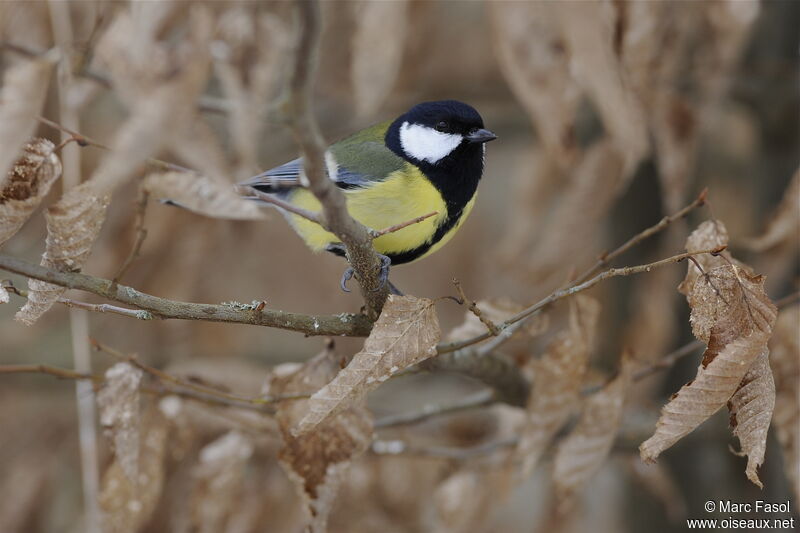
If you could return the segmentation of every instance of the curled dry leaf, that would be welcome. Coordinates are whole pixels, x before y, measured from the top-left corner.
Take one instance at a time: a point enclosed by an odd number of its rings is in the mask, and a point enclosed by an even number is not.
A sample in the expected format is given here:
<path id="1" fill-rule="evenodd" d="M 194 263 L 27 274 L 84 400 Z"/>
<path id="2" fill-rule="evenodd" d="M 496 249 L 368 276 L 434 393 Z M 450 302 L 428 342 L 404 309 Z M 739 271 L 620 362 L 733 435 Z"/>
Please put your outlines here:
<path id="1" fill-rule="evenodd" d="M 644 112 L 641 104 L 628 86 L 625 74 L 614 50 L 617 27 L 617 5 L 609 2 L 599 2 L 579 3 L 563 2 L 553 4 L 570 56 L 570 71 L 597 107 L 604 124 L 614 141 L 615 146 L 625 159 L 625 176 L 630 177 L 637 164 L 649 151 L 647 129 Z"/>
<path id="2" fill-rule="evenodd" d="M 296 436 L 312 430 L 330 417 L 353 405 L 391 376 L 436 354 L 436 345 L 440 338 L 440 329 L 433 301 L 425 298 L 390 296 L 364 345 L 364 347 L 336 377 L 311 397 L 308 406 L 308 412 L 292 431 Z"/>
<path id="3" fill-rule="evenodd" d="M 99 233 L 106 215 L 106 209 L 109 199 L 107 195 L 100 195 L 95 192 L 92 182 L 86 182 L 68 191 L 55 205 L 48 208 L 46 215 L 48 234 L 46 242 L 46 249 L 41 261 L 42 266 L 60 271 L 79 271 L 88 258 L 93 244 Z M 37 280 L 29 280 L 29 290 L 28 301 L 16 315 L 16 319 L 28 325 L 32 324 L 53 305 L 66 289 L 61 287 Z"/>
<path id="4" fill-rule="evenodd" d="M 569 69 L 569 59 L 552 5 L 545 2 L 492 2 L 487 5 L 491 18 L 500 69 L 516 97 L 529 113 L 543 144 L 553 161 L 568 169 L 577 149 L 574 130 L 574 122 L 581 96 L 580 90 L 572 79 Z"/>
<path id="5" fill-rule="evenodd" d="M 690 263 L 686 278 L 679 288 L 686 295 L 692 309 L 691 322 L 694 335 L 706 343 L 707 347 L 695 379 L 685 386 L 664 406 L 654 434 L 639 447 L 642 459 L 651 463 L 661 453 L 698 426 L 728 402 L 737 390 L 751 367 L 765 351 L 776 317 L 776 309 L 764 291 L 764 278 L 753 274 L 748 269 L 722 257 L 697 257 L 704 271 L 700 273 L 695 265 Z M 727 244 L 727 234 L 723 225 L 716 221 L 703 223 L 687 240 L 687 250 L 693 251 L 709 243 Z M 748 468 L 748 475 L 754 475 L 760 447 L 742 429 L 736 432 L 743 445 L 748 442 L 746 451 L 753 462 Z M 770 391 L 756 385 L 743 391 L 736 408 L 741 409 L 749 393 L 759 391 L 768 396 Z M 761 423 L 754 429 L 753 438 L 766 439 L 766 430 Z M 747 411 L 748 423 L 757 424 L 756 420 L 765 420 L 761 414 Z M 758 404 L 763 407 L 771 401 L 761 397 Z M 763 371 L 762 378 L 756 381 L 764 385 Z"/>
<path id="6" fill-rule="evenodd" d="M 141 431 L 138 432 L 140 440 L 139 444 L 138 475 L 133 479 L 126 473 L 121 462 L 115 457 L 114 461 L 103 474 L 102 487 L 99 497 L 99 503 L 103 512 L 104 531 L 112 533 L 131 533 L 139 531 L 146 525 L 158 505 L 164 484 L 165 474 L 165 462 L 170 426 L 168 420 L 158 412 L 158 408 L 151 408 L 142 418 Z"/>
<path id="7" fill-rule="evenodd" d="M 50 140 L 36 138 L 27 143 L 23 149 L 22 154 L 9 171 L 5 181 L 5 185 L 0 188 L 0 247 L 18 231 L 48 193 L 53 183 L 62 175 L 62 165 L 57 155 L 53 153 L 55 146 Z"/>
<path id="8" fill-rule="evenodd" d="M 406 39 L 406 30 L 408 22 L 408 5 L 406 0 L 397 0 L 390 2 L 358 1 L 350 4 L 356 14 L 356 26 L 352 42 L 351 79 L 357 111 L 361 116 L 369 116 L 378 110 L 394 85 L 401 66 Z"/>
<path id="9" fill-rule="evenodd" d="M 556 451 L 553 476 L 557 496 L 562 505 L 568 504 L 573 495 L 583 488 L 603 463 L 611 450 L 621 422 L 625 397 L 632 378 L 634 363 L 630 356 L 624 354 L 618 376 L 600 390 L 587 398 L 584 402 L 583 411 L 577 424 L 564 441 L 560 443 Z"/>
<path id="10" fill-rule="evenodd" d="M 228 121 L 231 140 L 236 153 L 238 172 L 245 175 L 252 175 L 257 169 L 261 135 L 265 122 L 264 118 L 278 91 L 282 62 L 292 56 L 289 49 L 290 33 L 284 22 L 273 13 L 260 13 L 251 5 L 246 5 L 226 10 L 219 19 L 217 26 L 217 34 L 212 51 L 215 72 L 229 105 Z"/>
<path id="11" fill-rule="evenodd" d="M 586 368 L 600 309 L 599 302 L 585 295 L 578 295 L 570 301 L 570 322 L 569 329 L 559 334 L 548 346 L 545 353 L 540 360 L 532 360 L 529 364 L 534 375 L 532 391 L 527 407 L 528 415 L 526 423 L 522 430 L 516 453 L 522 460 L 522 476 L 529 476 L 553 437 L 579 405 L 580 397 L 580 389 Z"/>
<path id="12" fill-rule="evenodd" d="M 40 58 L 17 64 L 8 69 L 4 77 L 2 90 L 0 94 L 0 190 L 5 191 L 8 179 L 13 178 L 13 174 L 6 175 L 12 167 L 12 163 L 17 159 L 26 142 L 33 134 L 37 125 L 36 118 L 42 108 L 47 92 L 49 79 L 53 64 L 50 58 Z"/>
<path id="13" fill-rule="evenodd" d="M 113 441 L 115 460 L 120 466 L 123 472 L 133 483 L 137 483 L 139 453 L 140 423 L 139 389 L 143 376 L 143 372 L 129 363 L 123 362 L 114 365 L 105 372 L 106 384 L 97 395 L 97 401 L 100 412 L 100 424 Z"/>
<path id="14" fill-rule="evenodd" d="M 307 414 L 309 400 L 298 400 L 280 403 L 277 416 L 284 444 L 278 455 L 280 463 L 296 487 L 310 515 L 310 530 L 324 532 L 334 498 L 354 459 L 366 450 L 372 439 L 372 423 L 370 415 L 364 406 L 356 404 L 319 424 L 314 431 L 295 437 L 290 430 Z M 341 369 L 335 351 L 327 349 L 306 363 L 284 374 L 276 369 L 269 387 L 269 394 L 300 393 L 318 389 L 331 381 Z"/>
<path id="15" fill-rule="evenodd" d="M 144 188 L 155 198 L 167 199 L 190 210 L 210 217 L 243 220 L 263 219 L 266 215 L 255 203 L 244 199 L 236 194 L 230 184 L 218 181 L 204 176 L 186 172 L 169 172 L 167 173 L 154 173 L 147 176 L 144 181 Z"/>
<path id="16" fill-rule="evenodd" d="M 245 474 L 245 467 L 254 450 L 254 445 L 250 438 L 237 431 L 230 431 L 207 445 L 200 451 L 198 464 L 193 468 L 194 485 L 191 494 L 192 530 L 201 533 L 213 533 L 227 530 L 227 524 L 237 509 L 241 499 Z"/>
<path id="17" fill-rule="evenodd" d="M 800 226 L 800 168 L 795 173 L 765 232 L 759 237 L 747 241 L 748 248 L 756 252 L 763 252 L 791 239 L 797 246 L 798 239 L 797 237 Z"/>
<path id="18" fill-rule="evenodd" d="M 727 406 L 730 413 L 730 426 L 734 435 L 739 439 L 741 446 L 741 453 L 747 456 L 746 474 L 751 481 L 760 487 L 764 487 L 758 478 L 757 469 L 763 462 L 766 449 L 767 434 L 773 414 L 775 403 L 775 386 L 773 376 L 769 364 L 769 352 L 765 348 L 751 365 L 735 392 L 728 402 Z"/>
<path id="19" fill-rule="evenodd" d="M 792 485 L 797 501 L 800 501 L 800 335 L 798 335 L 798 324 L 800 324 L 800 305 L 796 305 L 781 310 L 776 323 L 775 333 L 771 341 L 771 353 L 770 360 L 774 376 L 776 392 L 775 408 L 773 418 L 777 437 L 782 449 L 786 473 Z"/>

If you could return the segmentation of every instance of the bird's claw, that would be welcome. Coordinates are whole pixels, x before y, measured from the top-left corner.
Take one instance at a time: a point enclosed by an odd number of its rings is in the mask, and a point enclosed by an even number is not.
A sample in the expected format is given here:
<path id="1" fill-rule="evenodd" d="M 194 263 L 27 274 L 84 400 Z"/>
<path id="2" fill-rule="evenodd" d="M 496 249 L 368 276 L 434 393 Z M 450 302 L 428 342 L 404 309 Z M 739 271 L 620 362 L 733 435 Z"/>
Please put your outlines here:
<path id="1" fill-rule="evenodd" d="M 391 264 L 391 260 L 387 255 L 378 254 L 381 260 L 381 264 L 380 271 L 378 278 L 379 284 L 377 288 L 372 292 L 376 292 L 382 290 L 387 283 L 389 279 L 389 273 Z"/>
<path id="2" fill-rule="evenodd" d="M 378 278 L 379 284 L 377 288 L 373 292 L 381 291 L 388 282 L 391 263 L 391 259 L 387 256 L 379 254 L 381 261 L 381 265 Z M 343 292 L 351 292 L 347 286 L 347 282 L 354 277 L 355 272 L 352 267 L 348 267 L 344 272 L 340 281 L 340 286 Z"/>
<path id="3" fill-rule="evenodd" d="M 351 292 L 347 285 L 348 281 L 353 278 L 354 274 L 354 270 L 352 267 L 348 267 L 344 272 L 340 281 L 340 286 L 342 291 L 347 292 Z"/>

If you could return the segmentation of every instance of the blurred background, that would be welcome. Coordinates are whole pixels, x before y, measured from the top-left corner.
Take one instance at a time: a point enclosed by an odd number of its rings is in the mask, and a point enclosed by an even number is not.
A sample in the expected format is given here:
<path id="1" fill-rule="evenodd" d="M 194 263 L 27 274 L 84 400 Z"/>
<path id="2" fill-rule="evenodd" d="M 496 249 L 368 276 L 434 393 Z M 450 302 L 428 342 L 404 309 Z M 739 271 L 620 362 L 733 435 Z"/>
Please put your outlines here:
<path id="1" fill-rule="evenodd" d="M 767 277 L 767 291 L 774 300 L 798 289 L 798 227 L 770 240 L 763 237 L 783 198 L 796 208 L 798 192 L 786 193 L 800 161 L 800 2 L 707 1 L 700 2 L 323 2 L 324 33 L 316 91 L 316 113 L 326 138 L 332 141 L 370 124 L 395 117 L 420 101 L 453 98 L 475 106 L 499 139 L 487 146 L 486 167 L 475 209 L 457 236 L 438 254 L 392 271 L 392 281 L 406 293 L 433 298 L 456 294 L 451 279 L 458 278 L 470 299 L 508 298 L 526 305 L 551 292 L 606 251 L 685 205 L 707 187 L 709 205 L 618 259 L 618 266 L 647 262 L 681 252 L 688 232 L 712 214 L 728 226 L 733 254 Z M 147 92 L 160 60 L 180 72 L 183 46 L 199 47 L 207 69 L 196 112 L 155 155 L 233 183 L 297 157 L 290 133 L 274 111 L 291 56 L 292 12 L 289 2 L 85 2 L 4 2 L 0 7 L 1 68 L 5 70 L 58 46 L 64 55 L 50 82 L 42 115 L 59 123 L 71 119 L 81 133 L 108 145 Z M 793 497 L 777 441 L 770 437 L 760 492 L 744 477 L 743 460 L 728 452 L 727 417 L 721 412 L 663 456 L 657 469 L 643 470 L 636 448 L 650 433 L 664 400 L 695 374 L 698 358 L 691 358 L 636 385 L 618 446 L 570 515 L 554 517 L 547 460 L 524 483 L 512 485 L 481 479 L 482 490 L 450 493 L 444 482 L 463 472 L 458 462 L 367 454 L 356 464 L 334 508 L 330 531 L 587 531 L 683 531 L 685 518 L 707 518 L 701 504 L 710 499 L 785 501 Z M 209 302 L 265 300 L 270 308 L 307 313 L 358 312 L 362 300 L 337 288 L 344 263 L 334 256 L 312 254 L 274 210 L 267 221 L 230 221 L 205 218 L 151 201 L 143 218 L 148 234 L 140 254 L 121 282 L 148 293 L 177 300 Z M 212 407 L 193 407 L 188 428 L 165 460 L 166 484 L 145 531 L 299 531 L 300 503 L 273 457 L 279 441 Z M 3 376 L 0 384 L 0 531 L 84 531 L 74 384 L 44 376 Z M 89 315 L 90 336 L 158 367 L 207 378 L 241 394 L 257 394 L 270 366 L 304 360 L 321 351 L 323 340 L 267 328 L 185 321 L 142 322 L 112 315 Z M 591 292 L 602 304 L 601 324 L 592 358 L 593 376 L 610 375 L 623 348 L 652 361 L 692 339 L 685 300 L 676 290 L 686 267 L 675 265 L 645 275 L 608 281 Z M 69 310 L 56 306 L 30 328 L 12 320 L 21 298 L 0 306 L 0 362 L 73 366 Z M 194 506 L 211 505 L 197 486 L 205 481 L 193 468 L 200 450 L 228 430 L 242 426 L 255 447 L 229 491 L 242 497 L 217 501 L 219 522 L 198 522 Z M 150 171 L 143 164 L 114 193 L 102 231 L 83 272 L 112 278 L 134 245 L 138 178 Z M 504 434 L 511 407 L 493 406 L 394 431 L 406 440 L 455 446 L 478 444 Z M 459 376 L 423 375 L 394 380 L 369 397 L 376 415 L 406 411 L 469 393 L 477 384 Z M 47 234 L 43 215 L 37 213 L 2 251 L 38 264 Z M 63 152 L 79 152 L 79 179 L 89 179 L 107 152 L 71 144 Z M 436 305 L 444 336 L 464 320 L 465 309 L 445 299 Z M 549 335 L 512 347 L 519 362 L 539 354 Z M 132 18 L 134 31 L 111 38 L 107 31 L 121 15 Z M 336 339 L 336 350 L 350 354 L 360 349 L 361 339 Z M 199 18 L 212 25 L 207 41 L 193 39 Z M 92 354 L 97 372 L 114 363 L 109 355 Z M 42 125 L 36 134 L 58 143 L 60 132 Z M 56 183 L 44 205 L 57 201 L 63 189 Z M 561 315 L 554 315 L 549 332 L 557 331 Z M 0 273 L 23 288 L 25 279 Z M 101 469 L 110 459 L 102 443 Z"/>

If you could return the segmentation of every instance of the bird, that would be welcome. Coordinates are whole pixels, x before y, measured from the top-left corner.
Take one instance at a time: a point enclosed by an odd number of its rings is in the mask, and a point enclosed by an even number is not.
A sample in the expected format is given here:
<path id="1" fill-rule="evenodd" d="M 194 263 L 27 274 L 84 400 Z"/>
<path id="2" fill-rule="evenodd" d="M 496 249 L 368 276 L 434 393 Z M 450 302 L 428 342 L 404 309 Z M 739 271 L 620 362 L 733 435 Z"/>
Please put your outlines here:
<path id="1" fill-rule="evenodd" d="M 482 117 L 472 106 L 456 100 L 420 102 L 395 119 L 382 122 L 361 130 L 329 146 L 325 153 L 327 176 L 343 191 L 349 215 L 368 228 L 383 229 L 435 212 L 435 215 L 374 239 L 373 245 L 381 260 L 380 287 L 387 283 L 390 266 L 410 263 L 436 252 L 454 236 L 470 213 L 475 203 L 478 185 L 483 175 L 486 143 L 498 137 L 485 127 Z M 321 211 L 321 204 L 305 186 L 307 182 L 301 157 L 240 182 L 238 189 L 245 198 L 260 201 L 251 189 L 273 196 L 296 207 L 316 212 Z M 291 226 L 312 250 L 329 252 L 344 257 L 346 249 L 335 235 L 308 219 L 281 209 Z M 348 292 L 347 281 L 353 277 L 353 269 L 348 267 L 340 281 L 341 289 Z M 397 288 L 389 282 L 389 289 L 399 294 Z"/>

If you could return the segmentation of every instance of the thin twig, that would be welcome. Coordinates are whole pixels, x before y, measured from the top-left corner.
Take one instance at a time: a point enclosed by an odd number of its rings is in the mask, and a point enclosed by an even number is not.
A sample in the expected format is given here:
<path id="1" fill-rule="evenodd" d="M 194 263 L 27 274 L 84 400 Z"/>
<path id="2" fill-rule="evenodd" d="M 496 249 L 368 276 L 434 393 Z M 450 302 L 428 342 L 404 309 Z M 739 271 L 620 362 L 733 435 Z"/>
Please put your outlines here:
<path id="1" fill-rule="evenodd" d="M 644 230 L 631 238 L 613 251 L 602 255 L 593 266 L 588 269 L 575 280 L 572 284 L 579 284 L 588 279 L 602 268 L 610 264 L 611 261 L 648 238 L 656 234 L 664 229 L 673 222 L 686 217 L 693 210 L 704 205 L 707 201 L 708 188 L 704 188 L 695 200 L 674 214 L 664 217 L 656 224 Z"/>
<path id="2" fill-rule="evenodd" d="M 381 230 L 375 230 L 373 229 L 369 231 L 371 238 L 375 239 L 384 235 L 398 231 L 407 227 L 421 222 L 431 217 L 438 215 L 438 211 L 434 211 L 421 216 L 420 216 L 398 224 L 393 225 Z"/>
<path id="3" fill-rule="evenodd" d="M 70 140 L 74 140 L 79 146 L 91 146 L 108 151 L 112 150 L 112 148 L 72 129 L 64 126 L 56 122 L 41 116 L 36 119 L 40 122 L 60 131 L 71 135 Z M 162 170 L 183 172 L 198 173 L 194 170 L 180 165 L 153 158 L 146 158 L 147 163 Z"/>
<path id="4" fill-rule="evenodd" d="M 321 226 L 326 229 L 325 222 L 320 213 L 301 208 L 283 200 L 273 195 L 268 194 L 253 187 L 249 186 L 238 186 L 236 191 L 240 194 L 253 196 L 264 202 L 274 205 L 286 211 L 297 215 Z"/>
<path id="5" fill-rule="evenodd" d="M 465 396 L 457 401 L 443 404 L 428 404 L 418 411 L 389 415 L 375 420 L 373 427 L 377 429 L 420 423 L 431 418 L 466 410 L 483 407 L 490 405 L 496 401 L 494 390 L 489 389 L 485 389 L 476 393 Z"/>
<path id="6" fill-rule="evenodd" d="M 297 331 L 313 336 L 367 336 L 374 324 L 365 315 L 344 313 L 336 315 L 307 315 L 264 308 L 259 301 L 251 304 L 230 303 L 226 304 L 205 304 L 175 301 L 150 295 L 124 285 L 113 286 L 113 281 L 80 273 L 60 272 L 0 254 L 0 269 L 68 288 L 86 291 L 107 299 L 136 307 L 139 311 L 136 318 L 143 320 L 162 319 L 202 320 L 207 321 L 257 325 Z"/>
<path id="7" fill-rule="evenodd" d="M 149 195 L 142 182 L 140 182 L 136 206 L 135 223 L 135 242 L 129 254 L 112 280 L 115 285 L 119 282 L 133 263 L 139 257 L 144 241 L 147 236 L 147 230 L 144 226 L 144 221 Z"/>
<path id="8" fill-rule="evenodd" d="M 28 365 L 20 364 L 18 365 L 0 365 L 0 374 L 38 373 L 51 375 L 62 379 L 81 380 L 89 380 L 101 383 L 104 379 L 100 376 L 78 372 L 70 369 L 66 369 L 40 364 Z"/>
<path id="9" fill-rule="evenodd" d="M 327 226 L 345 246 L 347 258 L 354 270 L 367 308 L 367 315 L 371 318 L 377 318 L 388 295 L 388 285 L 379 281 L 379 273 L 383 264 L 372 246 L 372 240 L 366 227 L 353 219 L 347 210 L 344 194 L 327 175 L 324 155 L 327 148 L 312 109 L 313 99 L 313 87 L 317 65 L 321 30 L 321 10 L 318 0 L 296 0 L 294 4 L 297 26 L 294 37 L 294 60 L 288 77 L 287 98 L 283 106 L 296 142 L 302 155 L 304 171 L 309 183 L 308 188 L 321 203 L 323 216 Z"/>
<path id="10" fill-rule="evenodd" d="M 452 281 L 459 295 L 461 305 L 468 302 L 468 310 L 484 324 L 489 332 L 493 336 L 497 336 L 500 332 L 496 324 L 483 314 L 475 301 L 472 301 L 467 298 L 459 280 L 454 278 Z"/>
<path id="11" fill-rule="evenodd" d="M 688 215 L 692 210 L 705 204 L 708 190 L 704 189 L 694 201 L 676 213 L 666 217 L 653 226 L 644 230 L 630 239 L 613 251 L 605 255 L 593 266 L 574 280 L 568 289 L 584 282 L 600 268 L 632 247 L 667 227 L 672 222 Z M 436 347 L 439 354 L 453 352 L 483 341 L 492 336 L 488 334 L 483 334 L 457 343 L 441 344 Z M 497 326 L 506 334 L 505 328 L 517 321 L 513 318 Z M 496 340 L 498 346 L 508 338 L 503 335 L 499 335 Z M 529 316 L 533 316 L 537 311 L 533 311 Z M 512 335 L 517 329 L 507 333 Z M 540 302 L 531 307 L 539 306 Z"/>
<path id="12" fill-rule="evenodd" d="M 248 397 L 225 392 L 218 389 L 190 382 L 139 361 L 135 356 L 125 354 L 90 337 L 90 342 L 94 349 L 108 354 L 118 359 L 129 363 L 164 383 L 170 383 L 179 387 L 199 393 L 237 402 L 253 405 L 262 405 L 271 404 L 282 401 L 307 398 L 313 393 L 299 393 L 274 396 Z"/>
<path id="13" fill-rule="evenodd" d="M 590 289 L 602 281 L 614 277 L 631 275 L 650 271 L 655 268 L 682 261 L 691 256 L 709 253 L 718 253 L 723 250 L 725 246 L 696 252 L 687 252 L 669 257 L 655 262 L 633 266 L 609 269 L 582 283 L 555 291 L 543 299 L 513 316 L 498 326 L 502 331 L 489 343 L 481 347 L 481 353 L 489 353 L 506 341 L 517 331 L 524 326 L 525 320 L 539 313 L 542 309 L 559 300 Z M 467 347 L 490 338 L 491 334 L 487 333 L 466 340 L 438 346 L 437 350 L 439 354 L 451 352 Z"/>
<path id="14" fill-rule="evenodd" d="M 268 404 L 260 403 L 243 402 L 196 391 L 168 385 L 158 382 L 152 385 L 145 384 L 141 387 L 142 391 L 160 396 L 168 396 L 172 395 L 181 397 L 211 405 L 252 410 L 257 412 L 271 414 L 275 412 L 274 407 Z M 95 386 L 102 386 L 105 382 L 104 377 L 100 375 L 82 373 L 67 369 L 45 365 L 0 365 L 0 375 L 7 374 L 41 374 L 50 375 L 61 379 L 80 380 L 91 380 Z"/>
<path id="15" fill-rule="evenodd" d="M 461 448 L 437 446 L 419 446 L 400 440 L 377 440 L 372 443 L 371 448 L 372 453 L 379 455 L 396 455 L 437 458 L 456 460 L 468 460 L 480 456 L 488 455 L 498 450 L 511 448 L 518 443 L 520 437 L 514 436 L 467 448 Z"/>

